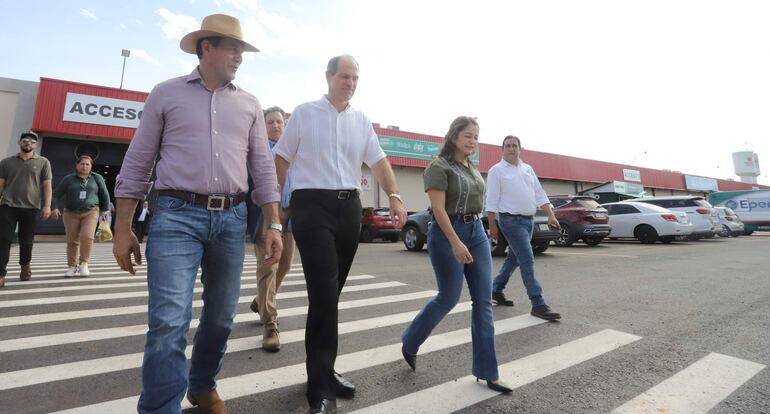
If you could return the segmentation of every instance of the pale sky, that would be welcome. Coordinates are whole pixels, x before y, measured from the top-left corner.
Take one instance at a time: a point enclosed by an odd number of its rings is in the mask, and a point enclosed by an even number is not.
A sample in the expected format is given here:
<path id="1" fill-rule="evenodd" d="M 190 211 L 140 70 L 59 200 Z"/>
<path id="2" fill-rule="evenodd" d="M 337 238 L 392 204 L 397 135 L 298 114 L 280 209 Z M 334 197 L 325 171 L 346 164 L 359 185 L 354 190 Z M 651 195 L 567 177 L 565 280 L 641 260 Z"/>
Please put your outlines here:
<path id="1" fill-rule="evenodd" d="M 251 0 L 73 1 L 1 0 L 0 33 L 6 52 L 0 63 L 0 76 L 36 81 L 46 77 L 117 87 L 120 81 L 123 48 L 133 50 L 126 64 L 124 88 L 146 92 L 163 80 L 190 72 L 198 60 L 177 47 L 181 36 L 200 27 L 201 19 L 211 13 L 231 14 L 241 19 L 247 39 L 263 52 L 246 56 L 235 82 L 258 97 L 264 106 L 279 105 L 290 112 L 298 104 L 319 98 L 327 90 L 323 73 L 329 57 L 343 53 L 353 54 L 360 63 L 360 83 L 352 103 L 382 125 L 396 125 L 407 131 L 442 136 L 456 115 L 478 116 L 482 142 L 497 144 L 506 134 L 518 135 L 527 149 L 719 178 L 734 178 L 731 153 L 748 149 L 758 153 L 762 172 L 759 183 L 770 184 L 770 88 L 770 2 L 764 1 L 439 1 L 399 0 L 263 1 Z"/>

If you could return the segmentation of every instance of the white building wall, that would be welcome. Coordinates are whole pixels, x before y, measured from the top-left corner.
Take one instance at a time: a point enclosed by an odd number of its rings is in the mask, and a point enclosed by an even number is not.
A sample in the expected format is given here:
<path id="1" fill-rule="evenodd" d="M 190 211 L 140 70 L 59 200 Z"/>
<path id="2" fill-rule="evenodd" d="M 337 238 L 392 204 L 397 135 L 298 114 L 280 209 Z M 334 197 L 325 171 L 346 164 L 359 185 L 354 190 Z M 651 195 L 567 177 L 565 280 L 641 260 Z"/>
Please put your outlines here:
<path id="1" fill-rule="evenodd" d="M 4 158 L 18 152 L 18 139 L 22 132 L 31 129 L 34 115 L 34 109 L 39 83 L 34 82 L 0 77 L 0 158 Z M 43 141 L 38 146 L 38 152 L 42 150 Z"/>

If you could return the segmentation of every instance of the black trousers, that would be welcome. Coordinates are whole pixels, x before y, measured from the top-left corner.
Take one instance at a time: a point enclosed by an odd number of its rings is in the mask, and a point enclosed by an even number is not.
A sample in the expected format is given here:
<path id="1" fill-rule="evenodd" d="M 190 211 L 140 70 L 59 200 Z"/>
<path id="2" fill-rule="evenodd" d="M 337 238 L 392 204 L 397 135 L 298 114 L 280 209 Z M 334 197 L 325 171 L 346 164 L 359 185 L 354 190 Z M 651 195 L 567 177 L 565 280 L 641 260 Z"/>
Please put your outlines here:
<path id="1" fill-rule="evenodd" d="M 291 206 L 293 233 L 301 257 L 308 293 L 309 307 L 306 325 L 305 345 L 307 357 L 306 366 L 308 376 L 307 397 L 311 405 L 323 398 L 335 400 L 336 382 L 334 378 L 334 366 L 337 354 L 338 337 L 338 307 L 339 295 L 344 285 L 357 250 L 360 232 L 361 203 L 355 190 L 344 192 L 328 190 L 296 190 L 292 193 Z M 347 199 L 339 198 L 348 195 Z"/>
<path id="2" fill-rule="evenodd" d="M 147 233 L 147 229 L 149 224 L 149 220 L 146 220 L 142 221 L 135 221 L 135 234 L 139 242 L 142 243 L 144 235 Z"/>
<path id="3" fill-rule="evenodd" d="M 10 256 L 10 249 L 15 229 L 18 222 L 18 233 L 20 249 L 19 258 L 19 265 L 29 264 L 31 260 L 34 233 L 39 209 L 19 208 L 4 205 L 0 207 L 0 276 L 6 276 L 7 272 L 7 267 Z"/>

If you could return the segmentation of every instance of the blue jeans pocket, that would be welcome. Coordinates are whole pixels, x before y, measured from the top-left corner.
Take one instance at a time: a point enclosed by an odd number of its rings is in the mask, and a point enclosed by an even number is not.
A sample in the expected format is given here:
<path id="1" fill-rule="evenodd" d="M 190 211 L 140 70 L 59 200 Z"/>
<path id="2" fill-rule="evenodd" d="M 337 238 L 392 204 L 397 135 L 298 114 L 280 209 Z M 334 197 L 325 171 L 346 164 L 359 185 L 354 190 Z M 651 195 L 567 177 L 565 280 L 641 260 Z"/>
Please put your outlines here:
<path id="1" fill-rule="evenodd" d="M 167 196 L 162 196 L 157 199 L 156 206 L 156 211 L 164 211 L 162 210 L 170 211 L 174 211 L 182 209 L 188 202 L 184 200 L 178 198 Z"/>

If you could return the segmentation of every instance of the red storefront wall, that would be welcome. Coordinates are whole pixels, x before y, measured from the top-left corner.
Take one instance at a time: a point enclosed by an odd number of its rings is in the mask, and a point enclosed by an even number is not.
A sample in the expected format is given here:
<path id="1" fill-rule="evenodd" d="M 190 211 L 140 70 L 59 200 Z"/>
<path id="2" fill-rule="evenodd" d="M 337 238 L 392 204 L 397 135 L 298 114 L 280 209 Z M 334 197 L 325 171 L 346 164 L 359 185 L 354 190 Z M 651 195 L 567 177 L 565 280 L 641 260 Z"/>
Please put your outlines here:
<path id="1" fill-rule="evenodd" d="M 47 78 L 41 78 L 36 103 L 32 129 L 43 134 L 62 134 L 99 139 L 104 139 L 128 141 L 132 139 L 135 129 L 131 128 L 64 121 L 63 116 L 67 93 L 73 93 L 141 102 L 146 100 L 148 93 L 126 90 Z"/>

